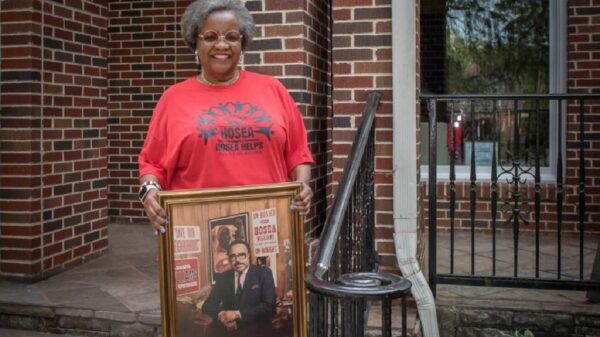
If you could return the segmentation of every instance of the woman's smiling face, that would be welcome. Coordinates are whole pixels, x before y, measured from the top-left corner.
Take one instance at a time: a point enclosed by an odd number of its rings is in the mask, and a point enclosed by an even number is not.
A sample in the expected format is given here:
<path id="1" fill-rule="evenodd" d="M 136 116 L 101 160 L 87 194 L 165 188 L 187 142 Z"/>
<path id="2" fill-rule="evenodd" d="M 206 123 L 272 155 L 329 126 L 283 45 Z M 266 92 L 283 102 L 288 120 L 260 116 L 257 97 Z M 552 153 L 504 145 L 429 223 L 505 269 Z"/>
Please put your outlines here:
<path id="1" fill-rule="evenodd" d="M 232 78 L 235 74 L 241 53 L 241 49 L 242 43 L 241 39 L 236 42 L 229 42 L 224 37 L 227 33 L 232 32 L 240 33 L 240 25 L 233 11 L 217 11 L 209 15 L 202 26 L 199 30 L 200 36 L 210 31 L 215 32 L 220 36 L 215 42 L 206 41 L 201 37 L 198 37 L 197 46 L 197 52 L 199 57 L 204 78 L 209 81 L 215 83 L 224 82 Z"/>

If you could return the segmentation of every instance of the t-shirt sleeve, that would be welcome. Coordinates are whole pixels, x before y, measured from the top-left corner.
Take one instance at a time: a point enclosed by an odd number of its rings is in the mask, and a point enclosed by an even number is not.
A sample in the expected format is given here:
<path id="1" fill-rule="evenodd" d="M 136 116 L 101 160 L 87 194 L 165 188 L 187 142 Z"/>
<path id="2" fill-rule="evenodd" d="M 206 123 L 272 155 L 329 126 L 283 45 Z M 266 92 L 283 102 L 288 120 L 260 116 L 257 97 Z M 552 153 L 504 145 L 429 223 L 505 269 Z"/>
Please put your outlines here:
<path id="1" fill-rule="evenodd" d="M 166 153 L 166 149 L 167 145 L 165 140 L 166 136 L 164 133 L 164 116 L 165 102 L 164 95 L 159 101 L 156 106 L 153 113 L 148 132 L 145 139 L 142 149 L 138 157 L 139 173 L 140 177 L 149 174 L 155 175 L 159 181 L 158 182 L 165 188 L 167 187 L 165 163 L 161 163 L 161 159 L 165 157 L 162 154 Z"/>
<path id="2" fill-rule="evenodd" d="M 285 150 L 285 157 L 288 174 L 289 175 L 295 167 L 301 164 L 311 164 L 315 162 L 309 150 L 307 140 L 307 133 L 302 116 L 293 99 L 282 84 L 280 89 L 284 91 L 280 95 L 285 101 L 285 107 L 288 114 L 288 137 Z"/>

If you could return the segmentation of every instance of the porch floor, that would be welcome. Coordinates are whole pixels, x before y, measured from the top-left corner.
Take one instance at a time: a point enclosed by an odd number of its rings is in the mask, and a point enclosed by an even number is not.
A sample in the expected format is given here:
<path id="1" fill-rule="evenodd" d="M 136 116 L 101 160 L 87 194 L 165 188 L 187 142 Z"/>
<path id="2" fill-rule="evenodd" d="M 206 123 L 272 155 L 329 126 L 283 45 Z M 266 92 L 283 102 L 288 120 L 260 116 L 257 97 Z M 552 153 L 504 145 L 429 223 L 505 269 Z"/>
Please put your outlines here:
<path id="1" fill-rule="evenodd" d="M 39 282 L 31 284 L 0 280 L 0 336 L 39 336 L 33 330 L 64 334 L 100 337 L 109 336 L 158 336 L 160 331 L 160 299 L 157 256 L 157 240 L 148 224 L 110 224 L 109 229 L 109 251 L 104 255 L 60 274 Z M 376 336 L 381 323 L 380 305 L 372 305 L 368 326 L 369 335 Z M 393 336 L 399 336 L 401 327 L 400 305 L 393 305 Z M 409 309 L 408 325 L 410 330 L 414 325 L 416 315 L 414 309 Z"/>
<path id="2" fill-rule="evenodd" d="M 113 335 L 158 336 L 160 329 L 160 296 L 158 282 L 157 245 L 156 238 L 147 224 L 110 224 L 109 229 L 110 249 L 105 255 L 40 282 L 30 284 L 0 280 L 0 337 L 9 331 L 1 328 L 47 331 L 91 336 L 86 327 L 108 331 Z M 443 305 L 518 310 L 533 310 L 541 312 L 600 313 L 600 304 L 588 303 L 585 292 L 444 285 L 437 285 L 437 305 Z M 579 237 L 567 234 L 563 238 L 562 264 L 563 278 L 577 277 L 579 265 Z M 511 276 L 514 270 L 512 232 L 497 236 L 497 275 Z M 470 273 L 470 231 L 455 233 L 455 272 Z M 556 274 L 557 255 L 552 248 L 556 241 L 556 235 L 548 234 L 541 238 L 540 273 L 549 277 Z M 478 233 L 475 245 L 475 269 L 491 275 L 491 235 Z M 532 235 L 521 234 L 519 253 L 519 275 L 533 276 L 535 246 Z M 438 272 L 449 272 L 450 241 L 448 232 L 441 232 L 438 237 Z M 596 235 L 586 235 L 584 249 L 585 278 L 589 279 L 589 275 L 600 236 Z M 373 328 L 380 326 L 381 320 L 378 305 L 373 305 L 368 325 Z M 393 306 L 393 334 L 397 336 L 400 328 L 399 306 Z M 415 311 L 409 310 L 409 331 L 414 325 Z M 106 336 L 110 334 L 100 332 L 92 336 Z M 29 336 L 25 331 L 17 336 Z"/>

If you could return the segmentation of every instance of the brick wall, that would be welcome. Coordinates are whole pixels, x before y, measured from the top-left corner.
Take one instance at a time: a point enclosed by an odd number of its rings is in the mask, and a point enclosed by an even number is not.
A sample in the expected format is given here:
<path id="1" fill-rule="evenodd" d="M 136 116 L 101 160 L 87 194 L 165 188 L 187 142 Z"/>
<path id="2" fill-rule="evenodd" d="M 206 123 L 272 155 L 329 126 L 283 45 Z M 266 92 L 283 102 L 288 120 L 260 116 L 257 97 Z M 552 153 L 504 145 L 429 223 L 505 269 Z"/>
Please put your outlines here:
<path id="1" fill-rule="evenodd" d="M 196 73 L 196 67 L 193 54 L 181 39 L 179 31 L 179 20 L 190 1 L 154 1 L 114 0 L 109 3 L 109 108 L 109 213 L 113 221 L 147 221 L 137 197 L 138 182 L 137 158 L 143 142 L 154 106 L 162 93 L 167 87 Z M 316 161 L 312 171 L 315 202 L 309 216 L 309 227 L 317 221 L 324 221 L 326 203 L 325 194 L 327 183 L 327 140 L 329 83 L 328 30 L 328 2 L 303 0 L 289 1 L 264 0 L 244 2 L 256 21 L 254 41 L 243 55 L 242 67 L 248 70 L 268 74 L 279 78 L 293 96 L 304 117 L 311 151 Z"/>
<path id="2" fill-rule="evenodd" d="M 369 91 L 376 90 L 383 94 L 380 107 L 376 115 L 376 150 L 375 154 L 376 208 L 376 248 L 380 255 L 380 261 L 384 270 L 396 267 L 393 238 L 392 199 L 392 104 L 391 0 L 340 0 L 333 2 L 333 67 L 332 74 L 333 78 L 332 169 L 332 193 L 340 179 L 356 130 L 360 124 L 360 117 Z"/>
<path id="3" fill-rule="evenodd" d="M 1 2 L 0 27 L 1 82 L 0 153 L 0 184 L 2 188 L 0 199 L 0 275 L 32 280 L 45 277 L 100 253 L 107 248 L 106 153 L 106 75 L 107 35 L 106 6 L 98 0 L 54 2 L 33 0 L 29 1 L 6 0 Z"/>
<path id="4" fill-rule="evenodd" d="M 154 106 L 166 88 L 189 75 L 195 67 L 193 55 L 179 41 L 178 23 L 180 15 L 189 2 L 169 1 L 110 0 L 108 6 L 109 25 L 108 30 L 109 45 L 108 66 L 108 103 L 109 111 L 108 124 L 109 214 L 112 221 L 142 221 L 146 219 L 137 196 L 138 186 L 138 169 L 137 158 L 144 140 Z"/>

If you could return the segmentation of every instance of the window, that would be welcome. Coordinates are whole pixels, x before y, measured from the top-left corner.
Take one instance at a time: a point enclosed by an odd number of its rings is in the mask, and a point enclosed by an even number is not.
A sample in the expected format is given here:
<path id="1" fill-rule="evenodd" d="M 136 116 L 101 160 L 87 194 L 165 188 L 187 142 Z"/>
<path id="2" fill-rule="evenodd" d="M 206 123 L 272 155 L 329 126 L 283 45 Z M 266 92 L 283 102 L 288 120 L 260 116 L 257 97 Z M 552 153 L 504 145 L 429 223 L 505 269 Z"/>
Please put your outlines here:
<path id="1" fill-rule="evenodd" d="M 566 30 L 566 10 L 559 11 L 560 0 L 530 0 L 526 1 L 506 0 L 421 0 L 421 89 L 422 93 L 447 94 L 511 94 L 559 92 L 561 86 L 556 83 L 566 80 L 555 74 L 566 65 L 566 57 L 551 56 L 551 50 L 556 50 L 561 36 L 557 31 Z M 464 101 L 437 105 L 438 128 L 437 165 L 449 165 L 450 156 L 454 155 L 458 178 L 467 177 L 473 147 L 478 174 L 489 174 L 491 162 L 492 145 L 496 145 L 498 162 L 502 165 L 509 165 L 515 158 L 526 164 L 532 165 L 535 153 L 539 153 L 544 176 L 550 174 L 556 155 L 556 122 L 550 118 L 553 107 L 547 102 L 519 101 L 516 106 L 514 101 Z M 426 106 L 422 106 L 421 127 L 422 164 L 428 165 L 428 119 Z M 519 119 L 519 136 L 514 137 L 515 118 Z M 516 138 L 518 142 L 516 154 L 514 150 Z M 539 140 L 535 133 L 539 127 Z M 439 172 L 444 175 L 443 167 Z"/>

